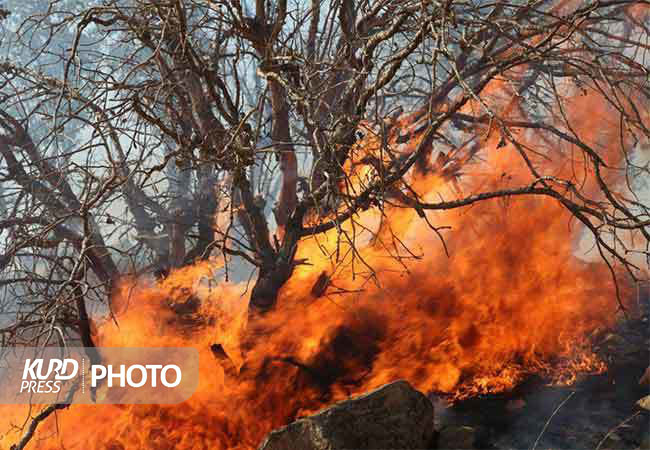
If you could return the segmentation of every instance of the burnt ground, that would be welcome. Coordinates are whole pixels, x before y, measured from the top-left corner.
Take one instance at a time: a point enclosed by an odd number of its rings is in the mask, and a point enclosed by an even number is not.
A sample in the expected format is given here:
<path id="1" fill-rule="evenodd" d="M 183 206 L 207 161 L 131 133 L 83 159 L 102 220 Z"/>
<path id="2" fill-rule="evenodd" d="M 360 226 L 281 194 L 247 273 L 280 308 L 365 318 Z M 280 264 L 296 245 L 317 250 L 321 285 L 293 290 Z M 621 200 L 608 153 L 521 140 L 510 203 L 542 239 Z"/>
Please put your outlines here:
<path id="1" fill-rule="evenodd" d="M 439 399 L 434 399 L 436 410 L 436 428 L 439 432 L 438 447 L 505 449 L 623 449 L 650 448 L 650 412 L 637 406 L 636 402 L 650 392 L 650 385 L 639 385 L 639 380 L 650 363 L 650 316 L 646 313 L 641 317 L 631 320 L 622 321 L 616 330 L 606 333 L 597 340 L 597 353 L 609 363 L 605 374 L 585 376 L 570 387 L 549 386 L 543 379 L 531 378 L 511 393 L 470 399 L 448 407 Z"/>

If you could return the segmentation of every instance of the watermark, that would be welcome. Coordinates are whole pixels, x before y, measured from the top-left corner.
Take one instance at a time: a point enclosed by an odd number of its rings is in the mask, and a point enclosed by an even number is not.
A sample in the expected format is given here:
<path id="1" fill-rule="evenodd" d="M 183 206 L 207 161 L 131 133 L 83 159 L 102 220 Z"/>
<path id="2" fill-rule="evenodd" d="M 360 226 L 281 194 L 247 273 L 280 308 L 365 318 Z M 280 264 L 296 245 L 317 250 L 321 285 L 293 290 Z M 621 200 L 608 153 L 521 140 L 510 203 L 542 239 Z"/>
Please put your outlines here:
<path id="1" fill-rule="evenodd" d="M 75 403 L 118 404 L 174 404 L 187 400 L 196 390 L 198 383 L 198 351 L 193 348 L 129 348 L 107 347 L 90 348 L 76 347 L 47 347 L 41 348 L 25 347 L 15 348 L 0 348 L 0 404 Z"/>

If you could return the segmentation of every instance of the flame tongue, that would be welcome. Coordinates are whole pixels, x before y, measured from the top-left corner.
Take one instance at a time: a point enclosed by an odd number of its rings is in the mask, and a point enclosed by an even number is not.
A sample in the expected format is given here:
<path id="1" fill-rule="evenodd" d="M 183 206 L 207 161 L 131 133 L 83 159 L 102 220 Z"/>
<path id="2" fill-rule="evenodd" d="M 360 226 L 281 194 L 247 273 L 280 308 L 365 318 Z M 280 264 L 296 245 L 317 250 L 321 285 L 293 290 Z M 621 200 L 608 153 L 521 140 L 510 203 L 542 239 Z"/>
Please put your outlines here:
<path id="1" fill-rule="evenodd" d="M 604 265 L 584 262 L 574 255 L 574 243 L 566 239 L 567 217 L 555 203 L 541 198 L 512 202 L 507 208 L 495 202 L 462 213 L 440 215 L 441 222 L 463 230 L 447 239 L 450 256 L 445 256 L 436 237 L 424 232 L 421 222 L 403 216 L 403 243 L 419 244 L 416 264 L 405 263 L 408 271 L 394 258 L 384 258 L 386 250 L 378 240 L 364 248 L 360 256 L 375 270 L 373 283 L 348 261 L 335 266 L 306 240 L 297 257 L 309 257 L 314 266 L 300 266 L 281 294 L 278 309 L 243 326 L 245 313 L 237 286 L 223 285 L 208 290 L 199 282 L 211 269 L 208 265 L 180 270 L 160 285 L 132 289 L 129 307 L 120 316 L 120 330 L 107 322 L 97 330 L 102 345 L 134 345 L 143 339 L 150 345 L 191 345 L 201 349 L 201 385 L 194 397 L 183 405 L 167 407 L 73 407 L 59 418 L 63 441 L 72 446 L 86 439 L 130 449 L 153 443 L 183 448 L 216 443 L 224 448 L 254 448 L 267 432 L 300 415 L 310 413 L 347 396 L 366 391 L 399 378 L 407 379 L 421 390 L 445 392 L 456 398 L 510 389 L 532 372 L 567 382 L 579 372 L 603 370 L 602 364 L 589 352 L 587 337 L 591 331 L 608 325 L 614 313 L 613 291 Z M 192 293 L 202 298 L 200 316 L 212 318 L 189 330 L 166 305 L 169 301 L 186 302 L 187 296 L 178 285 L 194 286 Z M 112 437 L 67 435 L 81 415 L 91 421 L 109 421 Z M 325 271 L 331 275 L 321 297 L 315 297 L 312 289 Z M 224 347 L 218 359 L 209 347 L 217 341 Z"/>
<path id="2" fill-rule="evenodd" d="M 333 284 L 348 291 L 364 290 L 352 299 L 322 298 L 308 309 L 320 309 L 323 313 L 301 327 L 303 333 L 318 329 L 324 318 L 345 315 L 351 323 L 359 322 L 371 312 L 381 331 L 368 347 L 379 346 L 366 370 L 370 372 L 363 380 L 362 389 L 368 389 L 397 378 L 407 378 L 421 389 L 449 392 L 459 396 L 497 391 L 510 388 L 529 372 L 540 372 L 552 375 L 551 360 L 563 360 L 566 372 L 579 368 L 590 370 L 600 368 L 596 360 L 590 366 L 584 339 L 590 331 L 607 325 L 613 314 L 612 292 L 605 267 L 580 261 L 573 254 L 573 243 L 558 238 L 564 234 L 567 218 L 553 202 L 535 199 L 514 203 L 504 210 L 498 205 L 481 206 L 469 214 L 445 219 L 465 232 L 455 234 L 447 242 L 451 257 L 445 258 L 435 237 L 418 233 L 421 248 L 420 261 L 406 272 L 394 261 L 376 272 L 380 287 L 353 281 L 348 269 L 340 269 L 332 280 Z M 367 252 L 366 261 L 373 268 L 381 259 L 379 253 Z M 301 281 L 293 281 L 286 290 L 299 290 Z"/>
<path id="3" fill-rule="evenodd" d="M 458 398 L 510 389 L 530 373 L 540 373 L 559 382 L 568 382 L 580 371 L 601 371 L 605 367 L 589 350 L 588 335 L 611 324 L 615 316 L 614 288 L 606 264 L 587 262 L 575 256 L 583 232 L 555 200 L 540 197 L 494 200 L 458 210 L 429 214 L 431 224 L 455 231 L 444 235 L 445 252 L 439 236 L 413 210 L 393 209 L 385 217 L 368 210 L 344 226 L 344 231 L 374 230 L 358 234 L 356 250 L 339 240 L 336 230 L 302 241 L 295 259 L 307 259 L 311 265 L 299 265 L 280 293 L 277 309 L 246 324 L 246 303 L 241 296 L 245 287 L 226 283 L 210 287 L 200 281 L 216 269 L 211 261 L 175 271 L 163 282 L 151 285 L 125 280 L 115 302 L 121 304 L 118 329 L 110 320 L 97 328 L 97 342 L 103 346 L 192 346 L 200 349 L 200 389 L 187 403 L 174 406 L 74 406 L 43 426 L 42 433 L 60 429 L 58 436 L 39 441 L 36 448 L 80 447 L 92 442 L 96 448 L 192 448 L 196 447 L 255 448 L 268 431 L 344 397 L 366 391 L 397 379 L 407 379 L 419 390 L 444 392 Z M 468 193 L 529 183 L 527 168 L 509 145 L 503 146 L 496 135 L 486 140 L 482 175 L 470 176 L 460 188 Z M 432 172 L 412 181 L 423 199 L 453 198 L 455 187 Z M 169 303 L 187 305 L 190 294 L 201 301 L 192 321 L 181 321 Z M 78 427 L 81 420 L 103 426 L 107 433 L 95 434 L 92 426 Z M 550 163 L 549 171 L 560 174 L 569 169 Z"/>

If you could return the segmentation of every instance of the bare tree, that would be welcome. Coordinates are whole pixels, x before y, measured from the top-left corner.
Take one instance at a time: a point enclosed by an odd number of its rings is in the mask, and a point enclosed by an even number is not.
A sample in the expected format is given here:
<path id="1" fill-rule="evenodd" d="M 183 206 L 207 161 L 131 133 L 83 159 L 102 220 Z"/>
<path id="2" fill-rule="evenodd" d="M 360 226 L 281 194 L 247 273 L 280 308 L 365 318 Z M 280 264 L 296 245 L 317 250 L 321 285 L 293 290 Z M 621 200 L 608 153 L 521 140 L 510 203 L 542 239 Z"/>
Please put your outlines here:
<path id="1" fill-rule="evenodd" d="M 634 277 L 639 269 L 632 255 L 646 253 L 650 218 L 639 180 L 648 172 L 640 153 L 648 144 L 647 1 L 536 1 L 504 2 L 381 0 L 374 1 L 286 2 L 102 0 L 83 8 L 62 9 L 53 2 L 27 17 L 4 16 L 4 46 L 20 49 L 21 58 L 7 58 L 0 66 L 0 143 L 2 191 L 0 227 L 7 239 L 0 256 L 1 281 L 22 301 L 13 323 L 2 331 L 9 342 L 65 335 L 71 329 L 88 345 L 93 344 L 86 302 L 104 300 L 121 273 L 165 272 L 220 253 L 226 262 L 241 261 L 257 270 L 250 296 L 251 309 L 264 312 L 275 305 L 278 292 L 300 262 L 294 257 L 301 238 L 337 229 L 339 239 L 353 245 L 356 238 L 343 230 L 342 224 L 354 222 L 360 212 L 374 208 L 386 214 L 397 208 L 412 208 L 426 221 L 427 211 L 457 208 L 499 197 L 540 195 L 554 198 L 590 230 L 603 259 L 623 264 Z M 485 142 L 496 137 L 499 147 L 512 146 L 530 172 L 526 185 L 487 186 L 483 192 L 462 193 L 462 170 L 480 161 Z M 596 139 L 578 134 L 565 108 L 579 94 L 601 97 L 616 117 L 622 165 L 611 165 Z M 456 185 L 458 197 L 431 203 L 420 196 L 413 181 L 433 173 Z M 586 161 L 589 171 L 566 177 L 547 172 L 539 162 L 546 158 Z M 615 188 L 614 173 L 628 178 L 624 189 Z M 639 236 L 633 248 L 621 232 Z"/>

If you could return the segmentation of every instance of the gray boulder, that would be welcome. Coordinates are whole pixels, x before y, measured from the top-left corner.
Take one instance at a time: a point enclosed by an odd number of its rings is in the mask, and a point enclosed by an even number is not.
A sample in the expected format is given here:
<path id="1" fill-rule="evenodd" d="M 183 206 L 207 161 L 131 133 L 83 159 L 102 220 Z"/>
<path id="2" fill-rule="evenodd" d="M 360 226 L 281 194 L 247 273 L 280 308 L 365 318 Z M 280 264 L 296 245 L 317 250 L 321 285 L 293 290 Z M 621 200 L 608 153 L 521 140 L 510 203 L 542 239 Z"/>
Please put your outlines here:
<path id="1" fill-rule="evenodd" d="M 405 381 L 395 381 L 365 395 L 338 403 L 314 415 L 296 421 L 269 434 L 259 448 L 261 450 L 322 450 L 357 449 L 429 449 L 434 431 L 433 425 L 434 409 L 428 398 Z"/>

